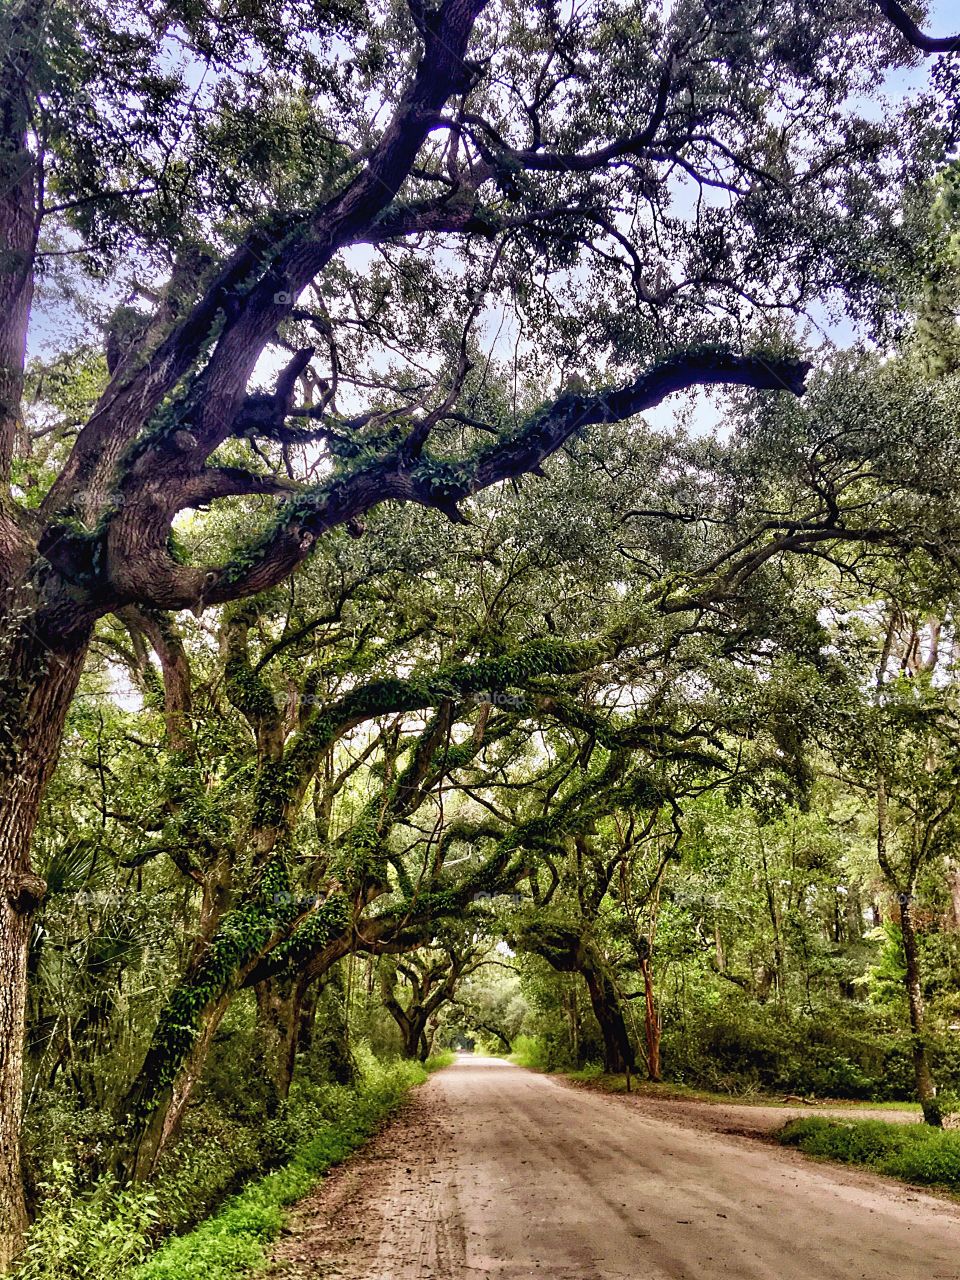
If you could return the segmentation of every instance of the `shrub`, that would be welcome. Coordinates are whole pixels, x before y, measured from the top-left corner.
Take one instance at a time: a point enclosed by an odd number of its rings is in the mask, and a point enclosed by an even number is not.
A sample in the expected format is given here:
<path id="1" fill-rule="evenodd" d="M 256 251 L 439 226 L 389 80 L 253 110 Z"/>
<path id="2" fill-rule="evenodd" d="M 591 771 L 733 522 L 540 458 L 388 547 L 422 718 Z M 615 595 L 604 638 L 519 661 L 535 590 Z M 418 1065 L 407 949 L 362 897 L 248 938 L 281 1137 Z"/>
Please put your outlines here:
<path id="1" fill-rule="evenodd" d="M 363 1143 L 412 1086 L 424 1081 L 427 1071 L 449 1064 L 453 1054 L 439 1055 L 426 1064 L 404 1061 L 383 1064 L 363 1046 L 356 1051 L 360 1073 L 356 1086 L 321 1085 L 307 1079 L 295 1081 L 285 1113 L 268 1121 L 277 1129 L 267 1137 L 272 1146 L 289 1143 L 296 1149 L 289 1163 L 238 1191 L 211 1217 L 185 1235 L 171 1237 L 154 1253 L 157 1240 L 196 1221 L 196 1210 L 217 1186 L 227 1186 L 237 1171 L 233 1159 L 213 1160 L 211 1134 L 201 1144 L 178 1143 L 167 1171 L 149 1188 L 122 1188 L 108 1177 L 81 1192 L 73 1164 L 57 1163 L 50 1181 L 38 1185 L 41 1209 L 29 1231 L 27 1249 L 17 1272 L 18 1280 L 204 1280 L 237 1280 L 261 1264 L 267 1244 L 278 1235 L 283 1223 L 283 1208 L 306 1195 L 321 1175 Z M 228 1125 L 222 1132 L 226 1144 L 242 1145 L 249 1137 L 245 1128 L 237 1140 Z"/>
<path id="2" fill-rule="evenodd" d="M 881 1172 L 913 1182 L 942 1186 L 960 1191 L 960 1131 L 938 1129 L 922 1124 L 896 1124 L 879 1121 L 840 1122 L 819 1117 L 792 1120 L 780 1131 L 779 1140 L 786 1145 L 793 1146 L 811 1155 L 847 1163 L 867 1165 Z"/>
<path id="3" fill-rule="evenodd" d="M 54 1162 L 49 1179 L 37 1185 L 41 1200 L 41 1209 L 30 1229 L 26 1250 L 17 1271 L 18 1280 L 70 1280 L 74 1277 L 108 1278 L 121 1275 L 146 1257 L 150 1249 L 150 1236 L 160 1218 L 156 1196 L 150 1189 L 122 1188 L 111 1178 L 101 1178 L 91 1190 L 82 1195 L 78 1192 L 75 1167 L 65 1162 Z"/>
<path id="4" fill-rule="evenodd" d="M 542 1038 L 528 1035 L 518 1035 L 513 1042 L 513 1051 L 509 1059 L 522 1067 L 545 1072 L 554 1070 L 555 1066 L 548 1048 Z"/>
<path id="5" fill-rule="evenodd" d="M 877 1101 L 907 1100 L 914 1096 L 912 1053 L 907 1034 L 892 1031 L 885 1020 L 867 1005 L 834 1005 L 803 1013 L 771 1004 L 759 1007 L 733 998 L 688 1011 L 683 1020 L 666 1018 L 661 1047 L 665 1077 L 709 1091 L 738 1093 L 760 1090 Z M 956 1090 L 960 1082 L 960 1051 L 955 1038 L 931 1037 L 931 1059 L 940 1090 Z"/>
<path id="6" fill-rule="evenodd" d="M 306 1195 L 322 1174 L 357 1148 L 378 1126 L 411 1087 L 425 1080 L 428 1067 L 416 1062 L 381 1063 L 361 1046 L 356 1055 L 361 1078 L 357 1086 L 320 1085 L 308 1080 L 294 1082 L 289 1105 L 290 1122 L 297 1132 L 312 1135 L 299 1145 L 292 1162 L 241 1191 L 216 1214 L 187 1235 L 170 1241 L 152 1258 L 133 1272 L 130 1280 L 238 1280 L 263 1262 L 266 1245 L 279 1234 L 284 1218 L 282 1209 Z M 448 1058 L 441 1056 L 427 1064 L 431 1068 L 447 1064 Z"/>

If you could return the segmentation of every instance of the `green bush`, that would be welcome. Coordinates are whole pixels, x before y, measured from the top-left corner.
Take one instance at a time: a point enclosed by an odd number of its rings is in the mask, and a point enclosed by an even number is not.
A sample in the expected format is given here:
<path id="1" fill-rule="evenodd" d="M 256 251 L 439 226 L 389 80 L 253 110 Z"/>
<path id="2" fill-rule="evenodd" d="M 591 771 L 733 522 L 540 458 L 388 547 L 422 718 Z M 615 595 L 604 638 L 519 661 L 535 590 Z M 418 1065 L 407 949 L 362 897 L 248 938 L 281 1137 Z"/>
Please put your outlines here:
<path id="1" fill-rule="evenodd" d="M 73 1277 L 107 1278 L 122 1275 L 145 1258 L 151 1249 L 150 1240 L 160 1218 L 156 1194 L 149 1189 L 120 1187 L 113 1179 L 103 1178 L 83 1194 L 78 1191 L 75 1167 L 65 1162 L 53 1162 L 50 1179 L 37 1185 L 42 1208 L 29 1233 L 26 1250 L 17 1271 L 18 1280 L 66 1280 Z"/>
<path id="2" fill-rule="evenodd" d="M 688 1011 L 683 1019 L 666 1017 L 661 1049 L 665 1077 L 700 1089 L 724 1093 L 766 1091 L 874 1101 L 904 1101 L 914 1096 L 912 1053 L 907 1034 L 892 1031 L 884 1019 L 867 1005 L 836 1005 L 802 1013 L 773 1005 L 746 1004 L 736 996 Z M 941 1090 L 956 1090 L 960 1082 L 960 1053 L 954 1039 L 944 1037 L 931 1040 L 931 1061 Z"/>
<path id="3" fill-rule="evenodd" d="M 913 1182 L 942 1186 L 960 1191 L 960 1131 L 938 1129 L 922 1124 L 894 1124 L 881 1121 L 842 1122 L 819 1117 L 792 1120 L 780 1131 L 779 1140 L 808 1154 L 852 1164 L 865 1164 L 881 1172 Z"/>
<path id="4" fill-rule="evenodd" d="M 284 1221 L 283 1208 L 304 1196 L 331 1166 L 342 1160 L 366 1140 L 411 1087 L 424 1081 L 428 1071 L 449 1064 L 454 1054 L 437 1055 L 425 1065 L 407 1060 L 382 1064 L 362 1045 L 357 1051 L 359 1074 L 356 1086 L 321 1085 L 307 1079 L 295 1081 L 284 1115 L 269 1121 L 280 1128 L 271 1143 L 294 1141 L 294 1157 L 284 1166 L 248 1185 L 188 1234 L 170 1237 L 156 1250 L 156 1241 L 195 1221 L 195 1210 L 218 1180 L 233 1178 L 235 1166 L 228 1159 L 218 1175 L 209 1144 L 177 1146 L 175 1167 L 147 1188 L 122 1188 L 106 1177 L 91 1189 L 79 1190 L 75 1168 L 66 1162 L 55 1165 L 52 1180 L 39 1186 L 41 1209 L 29 1232 L 27 1249 L 17 1273 L 18 1280 L 186 1280 L 238 1280 L 263 1261 L 266 1245 L 278 1235 Z"/>
<path id="5" fill-rule="evenodd" d="M 152 1185 L 156 1194 L 160 1218 L 155 1234 L 159 1238 L 188 1230 L 253 1176 L 267 1171 L 274 1156 L 273 1143 L 261 1145 L 253 1120 L 240 1120 L 211 1105 L 205 1104 L 188 1110 L 180 1136 L 163 1157 Z"/>
<path id="6" fill-rule="evenodd" d="M 513 1042 L 513 1051 L 509 1059 L 518 1065 L 534 1070 L 546 1072 L 556 1069 L 556 1065 L 547 1045 L 541 1037 L 525 1035 L 518 1035 Z"/>
<path id="7" fill-rule="evenodd" d="M 241 1191 L 216 1214 L 187 1235 L 170 1240 L 154 1257 L 133 1271 L 130 1280 L 234 1280 L 261 1265 L 267 1244 L 278 1235 L 284 1220 L 282 1208 L 302 1198 L 331 1166 L 344 1159 L 375 1131 L 382 1119 L 397 1105 L 410 1088 L 426 1079 L 427 1067 L 404 1060 L 385 1065 L 358 1050 L 360 1083 L 355 1087 L 297 1082 L 291 1093 L 289 1111 L 292 1125 L 309 1136 L 298 1148 L 292 1162 Z M 446 1065 L 442 1057 L 427 1066 Z"/>
<path id="8" fill-rule="evenodd" d="M 581 1068 L 567 1073 L 570 1078 L 578 1082 L 587 1083 L 603 1079 L 605 1074 L 602 1064 L 597 1063 L 593 1063 Z"/>

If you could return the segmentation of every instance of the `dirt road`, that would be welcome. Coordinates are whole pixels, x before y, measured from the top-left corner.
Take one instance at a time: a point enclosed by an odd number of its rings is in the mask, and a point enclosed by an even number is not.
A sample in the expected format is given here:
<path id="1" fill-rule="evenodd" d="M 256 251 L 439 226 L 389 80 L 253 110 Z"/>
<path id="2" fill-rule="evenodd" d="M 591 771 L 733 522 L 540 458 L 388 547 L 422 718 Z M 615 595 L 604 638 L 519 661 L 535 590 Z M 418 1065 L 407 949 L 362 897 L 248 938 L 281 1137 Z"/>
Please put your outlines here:
<path id="1" fill-rule="evenodd" d="M 838 1104 L 793 1105 L 745 1104 L 653 1095 L 641 1087 L 630 1095 L 619 1095 L 620 1101 L 660 1120 L 670 1121 L 714 1132 L 756 1137 L 768 1136 L 794 1118 L 823 1117 L 854 1121 L 873 1119 L 891 1123 L 911 1124 L 921 1122 L 921 1112 L 916 1111 Z"/>
<path id="2" fill-rule="evenodd" d="M 359 1160 L 350 1161 L 303 1204 L 275 1255 L 275 1277 L 340 1277 L 346 1280 L 727 1280 L 960 1280 L 960 1206 L 854 1171 L 816 1164 L 790 1151 L 660 1118 L 621 1099 L 579 1089 L 492 1059 L 465 1057 L 418 1090 L 406 1109 Z"/>

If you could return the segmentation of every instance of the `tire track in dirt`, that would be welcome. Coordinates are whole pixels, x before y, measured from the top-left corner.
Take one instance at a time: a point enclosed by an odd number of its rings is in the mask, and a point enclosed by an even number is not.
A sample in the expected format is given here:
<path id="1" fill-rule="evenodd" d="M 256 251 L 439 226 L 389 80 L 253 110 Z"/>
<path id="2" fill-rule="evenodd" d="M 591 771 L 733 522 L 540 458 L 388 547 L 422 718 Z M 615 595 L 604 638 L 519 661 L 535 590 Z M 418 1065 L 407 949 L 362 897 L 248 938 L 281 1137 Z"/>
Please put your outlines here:
<path id="1" fill-rule="evenodd" d="M 442 1280 L 462 1274 L 463 1246 L 461 1219 L 455 1193 L 448 1107 L 433 1078 L 412 1093 L 385 1128 L 362 1151 L 331 1172 L 312 1194 L 299 1203 L 272 1254 L 268 1276 L 277 1280 L 329 1277 L 339 1280 Z"/>
<path id="2" fill-rule="evenodd" d="M 612 1096 L 572 1086 L 490 1059 L 464 1057 L 416 1091 L 395 1120 L 363 1153 L 332 1174 L 300 1207 L 276 1251 L 272 1276 L 289 1280 L 327 1276 L 348 1280 L 636 1280 L 895 1280 L 960 1280 L 960 1206 L 866 1173 L 812 1162 L 792 1151 L 697 1126 Z"/>

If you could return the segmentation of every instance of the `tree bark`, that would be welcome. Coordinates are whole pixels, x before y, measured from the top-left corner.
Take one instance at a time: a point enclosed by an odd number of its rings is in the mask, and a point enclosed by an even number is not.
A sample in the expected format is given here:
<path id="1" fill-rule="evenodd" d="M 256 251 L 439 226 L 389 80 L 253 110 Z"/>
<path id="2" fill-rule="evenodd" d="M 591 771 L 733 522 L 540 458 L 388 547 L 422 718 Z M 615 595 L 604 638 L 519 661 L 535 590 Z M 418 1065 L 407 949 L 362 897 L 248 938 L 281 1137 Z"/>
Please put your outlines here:
<path id="1" fill-rule="evenodd" d="M 301 1010 L 306 985 L 301 979 L 269 978 L 254 986 L 257 1008 L 257 1043 L 261 1058 L 262 1070 L 268 1090 L 268 1113 L 273 1113 L 288 1097 L 294 1074 L 298 1044 Z"/>
<path id="2" fill-rule="evenodd" d="M 13 9 L 0 25 L 0 38 L 5 47 L 4 62 L 0 72 L 0 492 L 4 491 L 9 480 L 17 435 L 23 423 L 21 418 L 27 331 L 34 287 L 34 262 L 38 225 L 36 213 L 37 193 L 37 165 L 28 141 L 31 110 L 31 78 L 37 52 L 40 5 L 34 2 Z"/>
<path id="3" fill-rule="evenodd" d="M 229 1006 L 230 996 L 224 995 L 204 1012 L 203 1025 L 173 1082 L 165 1087 L 157 1098 L 152 1095 L 159 1090 L 163 1061 L 158 1057 L 137 1080 L 140 1088 L 151 1104 L 144 1111 L 144 1123 L 137 1132 L 126 1163 L 120 1165 L 123 1175 L 134 1181 L 141 1181 L 152 1175 L 163 1152 L 178 1131 L 195 1088 L 201 1077 L 215 1033 Z"/>
<path id="4" fill-rule="evenodd" d="M 918 942 L 913 914 L 913 894 L 905 893 L 900 896 L 900 919 L 906 967 L 905 983 L 907 991 L 913 1048 L 913 1058 L 916 1089 L 921 1106 L 925 1123 L 942 1128 L 942 1109 L 938 1101 L 925 1038 L 925 1026 L 924 1005 L 920 975 Z"/>
<path id="5" fill-rule="evenodd" d="M 518 947 L 539 953 L 557 972 L 580 973 L 585 980 L 594 1014 L 600 1029 L 604 1047 L 604 1067 L 609 1074 L 616 1074 L 635 1069 L 635 1056 L 624 1017 L 620 998 L 601 951 L 588 934 L 564 924 L 537 925 L 518 934 L 512 939 Z"/>
<path id="6" fill-rule="evenodd" d="M 648 1077 L 652 1081 L 661 1081 L 660 1049 L 661 1029 L 655 1006 L 652 966 L 650 959 L 642 961 L 641 967 L 644 983 L 645 1005 L 645 1033 L 647 1048 Z"/>
<path id="7" fill-rule="evenodd" d="M 26 1217 L 21 1167 L 21 1128 L 28 951 L 33 916 L 46 888 L 42 879 L 34 873 L 30 857 L 31 843 L 45 787 L 57 761 L 66 715 L 82 669 L 86 647 L 84 637 L 75 637 L 69 647 L 56 652 L 25 626 L 13 635 L 0 633 L 0 962 L 4 975 L 0 990 L 0 1271 L 7 1269 L 21 1249 Z"/>
<path id="8" fill-rule="evenodd" d="M 405 1009 L 396 996 L 397 968 L 392 958 L 387 958 L 381 964 L 381 996 L 384 1007 L 396 1023 L 401 1039 L 401 1054 L 405 1059 L 412 1060 L 419 1058 L 421 1041 L 427 1021 L 428 1013 L 418 1001 L 418 992 L 414 989 L 409 1006 Z"/>
<path id="9" fill-rule="evenodd" d="M 635 1054 L 630 1040 L 618 995 L 611 980 L 601 967 L 588 962 L 582 970 L 587 986 L 593 1010 L 601 1031 L 604 1048 L 604 1068 L 607 1073 L 616 1074 L 635 1069 Z"/>
<path id="10" fill-rule="evenodd" d="M 321 1060 L 327 1077 L 337 1084 L 351 1084 L 355 1078 L 356 1070 L 350 1047 L 345 987 L 341 964 L 334 964 L 330 969 L 318 1003 L 321 1015 L 319 1026 L 323 1031 L 313 1030 L 311 1052 L 315 1061 Z"/>

